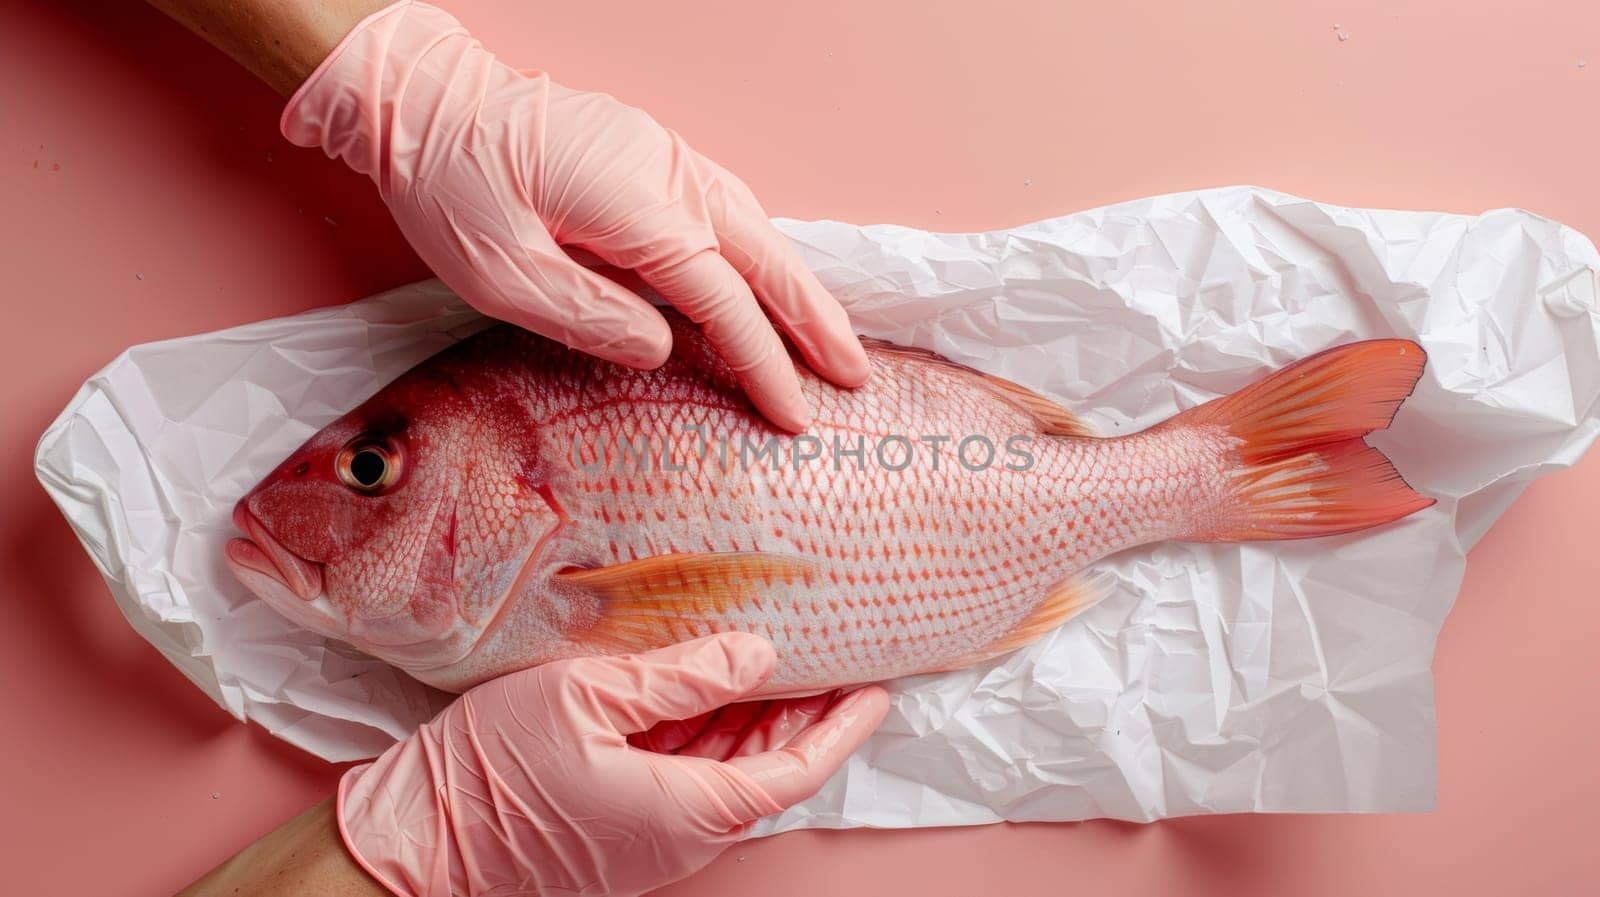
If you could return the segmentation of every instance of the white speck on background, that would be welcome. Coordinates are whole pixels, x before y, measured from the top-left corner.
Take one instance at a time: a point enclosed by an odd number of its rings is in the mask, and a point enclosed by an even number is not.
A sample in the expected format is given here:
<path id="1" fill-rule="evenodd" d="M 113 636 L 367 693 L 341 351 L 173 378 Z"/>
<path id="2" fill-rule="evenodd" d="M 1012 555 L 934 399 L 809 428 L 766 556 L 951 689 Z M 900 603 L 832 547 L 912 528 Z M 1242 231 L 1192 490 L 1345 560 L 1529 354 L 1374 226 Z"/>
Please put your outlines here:
<path id="1" fill-rule="evenodd" d="M 1340 42 L 1348 41 L 1349 37 L 1348 33 L 1341 30 L 1337 32 L 1337 37 Z"/>

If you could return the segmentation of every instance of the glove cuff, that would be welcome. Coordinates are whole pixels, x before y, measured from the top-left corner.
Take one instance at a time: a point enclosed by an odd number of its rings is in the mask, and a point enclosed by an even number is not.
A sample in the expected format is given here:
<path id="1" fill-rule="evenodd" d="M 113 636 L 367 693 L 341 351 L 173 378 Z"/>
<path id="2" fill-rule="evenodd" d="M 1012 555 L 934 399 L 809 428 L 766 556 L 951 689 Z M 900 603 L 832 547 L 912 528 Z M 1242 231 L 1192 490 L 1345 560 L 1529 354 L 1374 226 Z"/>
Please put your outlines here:
<path id="1" fill-rule="evenodd" d="M 349 855 L 368 875 L 397 897 L 449 897 L 450 883 L 448 873 L 437 868 L 442 858 L 447 870 L 449 865 L 445 831 L 440 827 L 421 826 L 417 833 L 408 830 L 409 815 L 441 815 L 436 808 L 406 807 L 395 806 L 394 799 L 403 795 L 418 800 L 431 800 L 431 789 L 423 782 L 391 782 L 395 790 L 384 786 L 392 766 L 404 766 L 405 760 L 394 755 L 416 752 L 409 739 L 394 746 L 379 759 L 347 770 L 340 780 L 336 794 L 335 815 L 340 836 Z"/>
<path id="2" fill-rule="evenodd" d="M 340 158 L 355 170 L 377 179 L 384 169 L 397 114 L 425 55 L 443 43 L 466 44 L 469 51 L 479 49 L 462 24 L 448 12 L 418 0 L 402 0 L 363 19 L 345 36 L 287 101 L 280 118 L 280 131 L 286 139 L 297 146 L 322 148 L 330 157 Z"/>

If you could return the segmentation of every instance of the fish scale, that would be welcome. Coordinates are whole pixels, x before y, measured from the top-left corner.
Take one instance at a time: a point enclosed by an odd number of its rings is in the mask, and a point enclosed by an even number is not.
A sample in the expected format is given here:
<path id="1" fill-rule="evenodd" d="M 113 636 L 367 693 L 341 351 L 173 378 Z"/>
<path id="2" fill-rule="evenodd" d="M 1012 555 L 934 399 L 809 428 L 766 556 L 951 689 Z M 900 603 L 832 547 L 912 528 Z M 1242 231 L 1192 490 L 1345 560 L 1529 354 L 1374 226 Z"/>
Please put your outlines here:
<path id="1" fill-rule="evenodd" d="M 611 469 L 591 478 L 569 467 L 566 476 L 592 485 L 572 489 L 586 500 L 567 508 L 576 565 L 594 566 L 588 547 L 604 543 L 610 564 L 673 553 L 753 551 L 805 558 L 820 564 L 823 576 L 792 595 L 781 594 L 758 609 L 730 611 L 716 619 L 674 620 L 673 635 L 687 638 L 735 628 L 762 634 L 796 662 L 781 666 L 772 684 L 787 691 L 821 688 L 843 675 L 857 681 L 919 672 L 969 655 L 1017 626 L 1049 592 L 1094 558 L 1170 535 L 1171 526 L 1138 508 L 1180 506 L 1202 467 L 1168 446 L 1183 439 L 1169 432 L 1138 440 L 1060 439 L 1039 443 L 1035 469 L 968 471 L 946 456 L 940 465 L 914 463 L 902 471 L 880 471 L 824 462 L 723 469 L 715 454 L 682 458 L 683 472 L 633 470 L 620 480 Z M 1028 417 L 1005 405 L 967 402 L 917 418 L 891 418 L 886 410 L 904 399 L 907 358 L 879 359 L 870 385 L 842 400 L 813 380 L 809 398 L 819 410 L 811 432 L 827 446 L 859 436 L 983 435 L 995 445 L 1035 429 Z M 658 450 L 685 426 L 706 426 L 737 444 L 771 435 L 762 422 L 718 406 L 719 392 L 678 391 L 670 417 L 651 409 L 631 414 L 627 396 L 587 391 L 581 415 L 549 407 L 555 446 L 615 444 L 615 439 L 646 439 Z M 655 482 L 693 507 L 687 517 L 699 521 L 737 521 L 738 527 L 687 527 L 646 514 L 657 502 L 639 484 Z M 1133 503 L 1128 471 L 1167 487 Z M 1020 539 L 1027 539 L 1032 553 L 1008 563 L 984 560 L 1007 556 Z M 851 539 L 879 532 L 898 516 L 902 524 L 864 544 Z M 916 381 L 918 392 L 954 386 Z M 608 521 L 618 515 L 634 524 L 621 528 Z M 1205 451 L 1199 440 L 1188 440 L 1191 453 Z"/>
<path id="2" fill-rule="evenodd" d="M 756 633 L 774 643 L 779 663 L 757 695 L 790 695 L 972 664 L 1025 645 L 1093 605 L 1105 588 L 1089 571 L 1096 560 L 1134 546 L 1162 541 L 1302 538 L 1376 526 L 1428 505 L 1362 437 L 1387 425 L 1423 369 L 1421 348 L 1402 340 L 1369 341 L 1327 351 L 1138 434 L 1099 439 L 1061 407 L 1027 390 L 917 350 L 871 343 L 872 379 L 862 388 L 842 391 L 803 371 L 800 382 L 816 421 L 804 438 L 780 434 L 751 410 L 733 375 L 695 328 L 673 316 L 673 355 L 659 370 L 639 371 L 608 364 L 510 327 L 492 328 L 425 362 L 313 437 L 239 503 L 235 517 L 253 538 L 229 542 L 228 563 L 245 584 L 292 619 L 398 665 L 426 682 L 455 691 L 511 670 L 578 656 L 636 651 L 732 629 Z M 994 449 L 987 465 L 958 462 L 959 443 L 978 436 Z M 342 464 L 363 450 L 384 475 L 369 487 Z M 776 455 L 741 451 L 772 441 Z M 802 444 L 822 456 L 795 458 Z M 863 453 L 835 456 L 835 444 Z"/>

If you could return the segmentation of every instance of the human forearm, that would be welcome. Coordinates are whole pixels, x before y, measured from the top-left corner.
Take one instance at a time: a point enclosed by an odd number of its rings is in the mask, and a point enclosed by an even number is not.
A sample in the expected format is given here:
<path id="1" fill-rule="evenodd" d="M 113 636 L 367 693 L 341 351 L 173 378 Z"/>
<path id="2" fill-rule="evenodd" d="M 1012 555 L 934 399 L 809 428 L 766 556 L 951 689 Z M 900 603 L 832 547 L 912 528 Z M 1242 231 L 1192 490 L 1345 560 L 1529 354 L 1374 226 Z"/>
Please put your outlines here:
<path id="1" fill-rule="evenodd" d="M 183 891 L 178 897 L 291 897 L 389 897 L 388 892 L 369 877 L 349 855 L 339 836 L 332 797 L 315 805 L 233 856 Z"/>
<path id="2" fill-rule="evenodd" d="M 881 687 L 746 707 L 717 723 L 718 709 L 747 697 L 769 679 L 778 661 L 771 645 L 754 635 L 729 632 L 634 655 L 586 657 L 549 663 L 478 685 L 377 759 L 344 773 L 337 803 L 329 798 L 245 849 L 178 897 L 388 897 L 384 887 L 398 895 L 589 894 L 635 897 L 685 877 L 745 835 L 752 822 L 812 796 L 881 722 L 889 704 Z"/>
<path id="3" fill-rule="evenodd" d="M 389 5 L 392 0 L 147 0 L 152 4 L 227 54 L 286 97 L 292 93 L 357 23 L 372 13 Z"/>

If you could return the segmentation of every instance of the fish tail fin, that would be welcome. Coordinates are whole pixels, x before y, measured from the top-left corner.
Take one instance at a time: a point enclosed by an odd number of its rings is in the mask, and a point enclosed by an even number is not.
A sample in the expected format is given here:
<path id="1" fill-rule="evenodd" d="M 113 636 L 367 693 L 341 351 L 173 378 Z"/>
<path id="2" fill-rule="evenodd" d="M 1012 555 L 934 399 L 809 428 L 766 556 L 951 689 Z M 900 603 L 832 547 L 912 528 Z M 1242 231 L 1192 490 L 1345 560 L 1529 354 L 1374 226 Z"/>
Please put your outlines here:
<path id="1" fill-rule="evenodd" d="M 1239 541 L 1307 538 L 1356 531 L 1395 520 L 1435 503 L 1410 488 L 1384 454 L 1364 442 L 1366 433 L 1387 427 L 1419 378 L 1426 360 L 1424 349 L 1407 339 L 1368 340 L 1327 350 L 1297 362 L 1233 394 L 1191 409 L 1172 420 L 1179 426 L 1221 429 L 1231 438 L 1221 506 L 1188 538 L 1195 541 Z"/>

